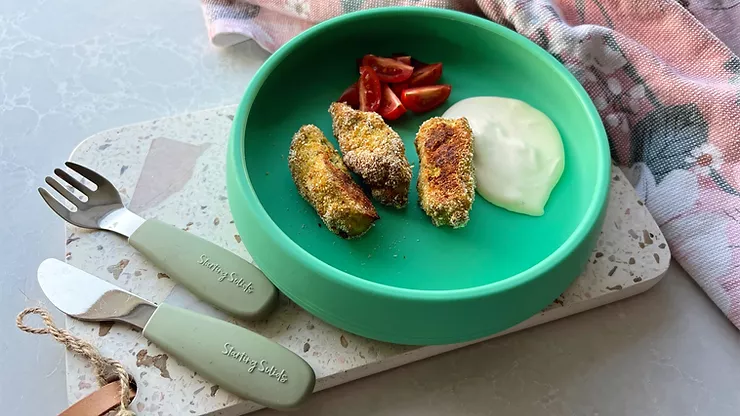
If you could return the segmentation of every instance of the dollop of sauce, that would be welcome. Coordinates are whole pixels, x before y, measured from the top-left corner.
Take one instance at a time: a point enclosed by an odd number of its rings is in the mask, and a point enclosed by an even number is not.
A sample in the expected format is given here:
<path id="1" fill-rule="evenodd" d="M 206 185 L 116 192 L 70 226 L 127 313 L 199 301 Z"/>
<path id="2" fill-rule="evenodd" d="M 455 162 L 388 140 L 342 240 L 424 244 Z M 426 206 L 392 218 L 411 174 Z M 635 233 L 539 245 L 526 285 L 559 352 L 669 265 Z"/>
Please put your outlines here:
<path id="1" fill-rule="evenodd" d="M 474 163 L 477 192 L 485 199 L 491 203 L 507 210 L 533 216 L 541 216 L 552 191 L 562 175 L 564 167 L 564 151 L 561 137 L 554 123 L 543 113 L 523 101 L 500 97 L 474 97 L 458 101 L 444 113 L 443 117 L 449 118 L 466 117 L 474 134 Z"/>

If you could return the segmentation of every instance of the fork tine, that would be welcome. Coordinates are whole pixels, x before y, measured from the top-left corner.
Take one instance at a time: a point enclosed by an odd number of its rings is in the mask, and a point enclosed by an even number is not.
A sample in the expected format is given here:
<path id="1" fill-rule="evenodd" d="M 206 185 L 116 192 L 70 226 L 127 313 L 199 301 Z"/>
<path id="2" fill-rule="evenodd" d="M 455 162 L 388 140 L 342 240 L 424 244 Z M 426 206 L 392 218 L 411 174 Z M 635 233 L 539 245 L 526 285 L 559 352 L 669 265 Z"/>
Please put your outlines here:
<path id="1" fill-rule="evenodd" d="M 85 178 L 96 184 L 99 187 L 106 186 L 113 186 L 109 181 L 102 176 L 96 172 L 88 168 L 73 162 L 67 161 L 65 165 Z"/>
<path id="2" fill-rule="evenodd" d="M 39 187 L 38 191 L 43 199 L 51 209 L 61 217 L 65 219 L 68 218 L 71 212 L 64 206 L 53 197 L 45 188 Z"/>
<path id="3" fill-rule="evenodd" d="M 69 191 L 60 183 L 55 179 L 49 176 L 45 177 L 45 182 L 59 193 L 64 198 L 69 202 L 78 207 L 85 204 L 81 200 Z"/>
<path id="4" fill-rule="evenodd" d="M 80 192 L 88 196 L 89 197 L 92 190 L 80 182 L 69 174 L 69 173 L 62 169 L 57 168 L 53 170 L 55 174 L 74 188 Z"/>

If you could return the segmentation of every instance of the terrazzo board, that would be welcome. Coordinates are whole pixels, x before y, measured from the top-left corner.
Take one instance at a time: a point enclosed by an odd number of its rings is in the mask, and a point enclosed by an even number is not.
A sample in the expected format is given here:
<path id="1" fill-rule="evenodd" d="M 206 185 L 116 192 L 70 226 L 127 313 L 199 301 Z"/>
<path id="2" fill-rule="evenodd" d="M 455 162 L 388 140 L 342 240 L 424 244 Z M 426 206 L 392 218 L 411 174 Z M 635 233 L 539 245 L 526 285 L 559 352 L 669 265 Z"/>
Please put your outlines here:
<path id="1" fill-rule="evenodd" d="M 110 130 L 88 138 L 75 149 L 70 159 L 92 168 L 114 182 L 131 209 L 146 218 L 157 218 L 205 238 L 251 260 L 233 223 L 226 196 L 224 166 L 228 134 L 236 107 L 232 106 L 183 115 Z M 157 303 L 165 302 L 205 313 L 248 327 L 294 351 L 311 365 L 317 376 L 316 391 L 328 388 L 481 341 L 441 346 L 415 347 L 389 344 L 359 337 L 326 324 L 306 312 L 283 296 L 278 307 L 266 321 L 251 323 L 239 322 L 200 302 L 154 267 L 119 236 L 106 232 L 83 230 L 67 224 L 65 251 L 68 263 Z M 669 267 L 670 252 L 658 227 L 620 170 L 614 166 L 607 215 L 601 235 L 585 270 L 567 291 L 536 316 L 491 338 L 568 316 L 643 292 L 657 283 Z M 136 380 L 139 390 L 131 408 L 139 415 L 178 416 L 193 414 L 236 416 L 259 410 L 261 406 L 238 398 L 205 380 L 148 342 L 138 330 L 126 324 L 88 323 L 67 318 L 66 325 L 70 331 L 97 346 L 104 355 L 122 362 Z M 69 402 L 75 402 L 95 389 L 96 382 L 89 364 L 71 353 L 67 353 L 67 383 Z"/>

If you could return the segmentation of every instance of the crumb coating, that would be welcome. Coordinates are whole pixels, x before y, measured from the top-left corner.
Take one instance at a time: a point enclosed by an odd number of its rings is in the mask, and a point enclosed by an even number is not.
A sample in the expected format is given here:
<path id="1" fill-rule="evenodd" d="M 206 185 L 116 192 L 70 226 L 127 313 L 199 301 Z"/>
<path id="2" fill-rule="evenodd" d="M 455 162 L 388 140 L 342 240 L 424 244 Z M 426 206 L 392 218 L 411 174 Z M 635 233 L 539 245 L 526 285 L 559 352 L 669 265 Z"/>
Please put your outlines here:
<path id="1" fill-rule="evenodd" d="M 435 117 L 423 123 L 420 127 L 415 140 L 415 145 L 419 158 L 420 168 L 417 187 L 421 207 L 430 218 L 436 227 L 447 225 L 456 228 L 464 227 L 469 219 L 469 213 L 475 197 L 475 188 L 473 158 L 473 133 L 466 118 L 450 119 Z"/>
<path id="2" fill-rule="evenodd" d="M 382 204 L 401 208 L 407 205 L 412 172 L 410 165 L 405 156 L 405 148 L 400 136 L 385 123 L 381 116 L 374 112 L 366 112 L 355 110 L 343 103 L 333 103 L 329 109 L 333 122 L 333 132 L 338 141 L 346 166 L 361 177 L 363 181 L 371 190 L 372 196 Z"/>
<path id="3" fill-rule="evenodd" d="M 319 128 L 313 125 L 304 125 L 294 136 L 291 143 L 288 159 L 288 164 L 294 182 L 300 194 L 316 211 L 329 230 L 343 238 L 352 238 L 362 236 L 379 217 L 372 203 L 351 177 L 339 154 Z"/>

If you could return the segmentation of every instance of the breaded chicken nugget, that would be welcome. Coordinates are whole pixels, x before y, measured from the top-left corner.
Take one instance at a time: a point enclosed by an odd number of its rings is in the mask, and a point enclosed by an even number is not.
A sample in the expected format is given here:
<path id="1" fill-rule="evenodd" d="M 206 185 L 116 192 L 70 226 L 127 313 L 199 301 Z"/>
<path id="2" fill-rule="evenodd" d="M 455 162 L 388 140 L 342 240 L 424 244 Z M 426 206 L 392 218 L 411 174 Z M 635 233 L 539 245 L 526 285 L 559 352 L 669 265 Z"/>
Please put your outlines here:
<path id="1" fill-rule="evenodd" d="M 417 186 L 420 205 L 436 226 L 448 225 L 454 228 L 464 227 L 469 219 L 469 213 L 475 197 L 473 155 L 473 134 L 466 118 L 450 119 L 435 117 L 423 123 L 416 136 L 415 145 L 419 158 L 420 168 Z"/>
<path id="2" fill-rule="evenodd" d="M 372 203 L 351 177 L 339 154 L 319 128 L 313 125 L 302 126 L 294 136 L 291 143 L 288 159 L 288 163 L 291 174 L 301 196 L 312 205 L 329 230 L 343 238 L 359 237 L 369 230 L 372 225 L 379 217 Z"/>
<path id="3" fill-rule="evenodd" d="M 345 164 L 352 171 L 359 175 L 363 181 L 371 190 L 372 196 L 383 204 L 401 208 L 406 206 L 412 174 L 410 165 L 405 156 L 405 148 L 400 136 L 385 123 L 381 116 L 374 112 L 366 112 L 355 110 L 344 103 L 333 103 L 329 109 L 333 122 L 333 132 L 338 140 Z"/>

